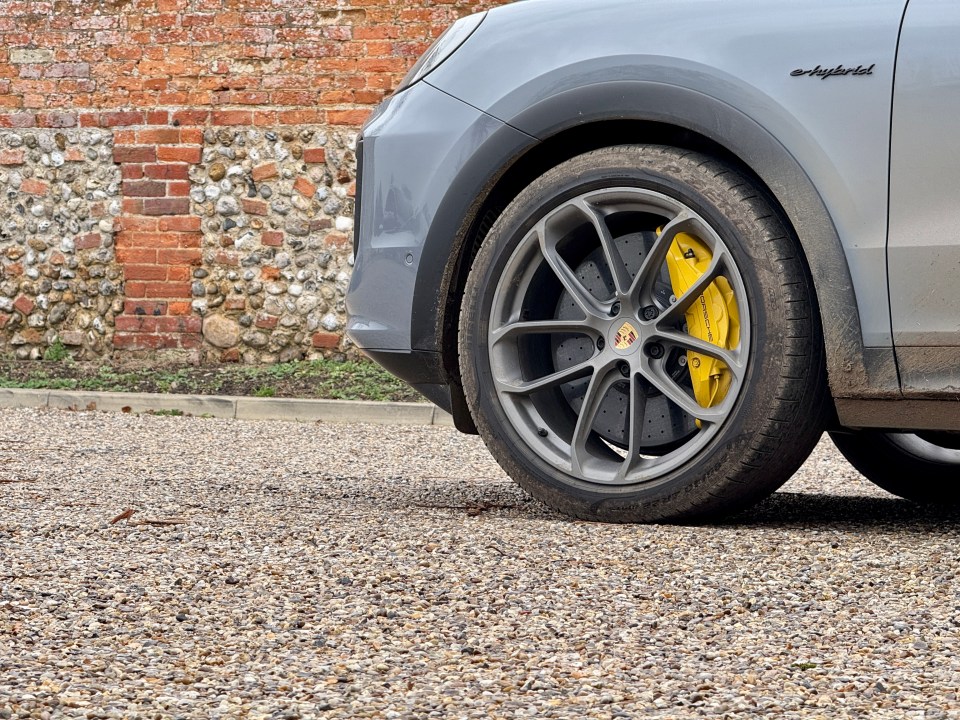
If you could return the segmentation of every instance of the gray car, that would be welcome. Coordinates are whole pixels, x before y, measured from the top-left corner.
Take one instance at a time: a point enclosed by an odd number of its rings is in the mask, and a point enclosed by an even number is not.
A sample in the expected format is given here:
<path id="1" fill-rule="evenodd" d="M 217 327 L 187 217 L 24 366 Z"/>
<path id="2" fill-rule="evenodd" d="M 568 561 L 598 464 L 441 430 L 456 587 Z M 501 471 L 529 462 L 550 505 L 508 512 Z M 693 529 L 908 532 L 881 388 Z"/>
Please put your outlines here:
<path id="1" fill-rule="evenodd" d="M 956 502 L 960 494 L 960 225 L 960 4 L 950 0 L 589 0 L 529 0 L 463 18 L 439 39 L 364 127 L 358 148 L 360 166 L 353 280 L 347 300 L 350 339 L 370 356 L 453 414 L 460 430 L 480 433 L 495 458 L 518 483 L 547 504 L 579 518 L 607 521 L 693 521 L 737 510 L 774 491 L 799 467 L 826 429 L 856 468 L 881 487 L 916 502 Z"/>

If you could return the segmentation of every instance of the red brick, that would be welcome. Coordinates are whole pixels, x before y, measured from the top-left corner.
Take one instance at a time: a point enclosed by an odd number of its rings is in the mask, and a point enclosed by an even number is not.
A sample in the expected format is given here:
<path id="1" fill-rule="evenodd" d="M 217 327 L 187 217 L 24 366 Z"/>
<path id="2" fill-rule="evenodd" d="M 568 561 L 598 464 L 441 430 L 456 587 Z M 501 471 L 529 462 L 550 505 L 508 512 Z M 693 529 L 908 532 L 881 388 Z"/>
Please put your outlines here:
<path id="1" fill-rule="evenodd" d="M 127 126 L 144 124 L 145 120 L 145 113 L 142 111 L 117 111 L 113 112 L 100 113 L 100 124 L 105 127 Z"/>
<path id="2" fill-rule="evenodd" d="M 199 145 L 203 143 L 203 130 L 199 128 L 184 128 L 179 132 L 181 133 L 180 142 L 182 144 L 195 144 Z"/>
<path id="3" fill-rule="evenodd" d="M 340 345 L 341 338 L 338 334 L 323 332 L 317 332 L 312 337 L 312 345 L 316 348 L 323 348 L 327 349 L 332 348 L 336 348 Z"/>
<path id="4" fill-rule="evenodd" d="M 75 249 L 80 250 L 98 248 L 102 245 L 102 238 L 99 232 L 90 232 L 76 238 L 75 243 Z"/>
<path id="5" fill-rule="evenodd" d="M 242 198 L 241 202 L 244 212 L 252 215 L 265 216 L 268 214 L 268 205 L 266 201 L 250 198 Z"/>
<path id="6" fill-rule="evenodd" d="M 174 333 L 197 333 L 201 331 L 202 319 L 196 316 L 183 316 L 169 317 L 157 318 L 157 329 L 159 332 Z"/>
<path id="7" fill-rule="evenodd" d="M 165 265 L 175 265 L 179 264 L 186 265 L 200 265 L 201 254 L 199 249 L 185 248 L 163 248 L 158 251 L 158 263 Z"/>
<path id="8" fill-rule="evenodd" d="M 128 265 L 124 266 L 124 275 L 127 280 L 167 280 L 167 267 L 164 265 Z"/>
<path id="9" fill-rule="evenodd" d="M 120 163 L 135 162 L 133 163 L 154 162 L 157 158 L 157 148 L 149 146 L 114 146 L 113 157 L 115 162 Z"/>
<path id="10" fill-rule="evenodd" d="M 156 231 L 159 227 L 159 222 L 156 218 L 136 217 L 127 216 L 119 218 L 120 229 L 123 231 L 132 231 L 136 232 L 149 231 Z"/>
<path id="11" fill-rule="evenodd" d="M 299 109 L 297 110 L 287 110 L 279 112 L 279 122 L 282 124 L 296 125 L 311 124 L 319 124 L 327 121 L 327 115 L 325 111 L 313 109 L 305 110 Z"/>
<path id="12" fill-rule="evenodd" d="M 213 110 L 211 122 L 215 125 L 248 125 L 252 124 L 252 115 L 251 111 L 242 110 Z"/>
<path id="13" fill-rule="evenodd" d="M 172 161 L 183 162 L 193 164 L 199 163 L 201 159 L 201 146 L 159 146 L 156 150 L 157 159 L 164 161 Z"/>
<path id="14" fill-rule="evenodd" d="M 121 315 L 115 318 L 115 327 L 118 332 L 156 332 L 158 318 L 147 315 Z"/>
<path id="15" fill-rule="evenodd" d="M 37 123 L 40 127 L 51 128 L 68 128 L 77 126 L 77 116 L 71 113 L 57 112 L 37 113 Z"/>
<path id="16" fill-rule="evenodd" d="M 132 315 L 144 315 L 157 316 L 167 314 L 168 303 L 161 301 L 134 301 L 128 300 L 124 302 L 124 313 Z"/>
<path id="17" fill-rule="evenodd" d="M 333 125 L 344 125 L 359 126 L 363 124 L 369 116 L 370 111 L 366 110 L 345 110 L 341 111 L 331 110 L 327 114 L 328 122 Z"/>
<path id="18" fill-rule="evenodd" d="M 317 190 L 317 186 L 305 177 L 301 176 L 296 179 L 293 186 L 296 191 L 308 198 L 312 198 L 315 194 Z"/>
<path id="19" fill-rule="evenodd" d="M 21 149 L 4 149 L 0 151 L 0 165 L 22 165 L 25 160 L 25 151 Z"/>
<path id="20" fill-rule="evenodd" d="M 246 301 L 244 297 L 241 296 L 237 297 L 231 297 L 226 300 L 223 307 L 227 310 L 244 310 L 246 306 Z"/>
<path id="21" fill-rule="evenodd" d="M 276 246 L 274 247 L 282 246 L 284 236 L 282 232 L 276 231 L 264 231 L 261 236 L 261 241 L 263 245 L 270 246 Z"/>
<path id="22" fill-rule="evenodd" d="M 161 348 L 161 337 L 153 334 L 137 333 L 116 332 L 113 337 L 113 344 L 115 348 L 130 350 L 155 350 Z"/>
<path id="23" fill-rule="evenodd" d="M 165 145 L 178 144 L 181 140 L 179 128 L 152 128 L 145 130 L 140 130 L 137 134 L 137 139 L 140 144 L 150 144 Z"/>
<path id="24" fill-rule="evenodd" d="M 20 295 L 13 304 L 15 309 L 16 309 L 21 313 L 28 316 L 35 306 L 34 302 L 28 296 Z"/>
<path id="25" fill-rule="evenodd" d="M 261 313 L 256 318 L 255 323 L 256 327 L 264 329 L 272 329 L 277 326 L 279 319 L 278 317 Z"/>
<path id="26" fill-rule="evenodd" d="M 165 182 L 150 180 L 132 180 L 122 182 L 122 190 L 125 196 L 132 197 L 165 197 L 167 193 L 167 187 Z"/>
<path id="27" fill-rule="evenodd" d="M 303 160 L 308 163 L 316 163 L 321 164 L 326 162 L 325 148 L 305 148 L 303 156 Z"/>
<path id="28" fill-rule="evenodd" d="M 189 175 L 189 165 L 181 163 L 163 163 L 161 164 L 149 164 L 143 166 L 143 172 L 148 178 L 157 179 L 184 180 L 188 179 Z"/>
<path id="29" fill-rule="evenodd" d="M 142 214 L 147 215 L 185 215 L 189 213 L 190 209 L 190 202 L 188 198 L 148 198 L 143 201 L 143 209 Z"/>
<path id="30" fill-rule="evenodd" d="M 199 231 L 201 227 L 201 218 L 194 216 L 185 216 L 181 217 L 171 217 L 161 218 L 159 221 L 158 229 L 165 231 L 176 231 L 180 232 Z"/>
<path id="31" fill-rule="evenodd" d="M 188 266 L 167 265 L 167 279 L 170 281 L 187 281 L 192 278 L 191 268 Z"/>
<path id="32" fill-rule="evenodd" d="M 145 297 L 162 298 L 185 298 L 190 296 L 190 282 L 143 282 Z"/>
<path id="33" fill-rule="evenodd" d="M 170 121 L 170 113 L 165 110 L 152 110 L 146 112 L 146 123 L 149 125 L 167 125 Z"/>
<path id="34" fill-rule="evenodd" d="M 48 183 L 32 178 L 24 179 L 20 187 L 20 191 L 30 194 L 40 196 L 46 195 L 49 189 Z"/>
<path id="35" fill-rule="evenodd" d="M 190 190 L 190 183 L 186 181 L 174 181 L 167 184 L 167 195 L 170 197 L 188 197 Z"/>
<path id="36" fill-rule="evenodd" d="M 25 112 L 21 113 L 15 113 L 0 115 L 0 127 L 19 128 L 23 128 L 36 127 L 37 121 L 36 115 L 31 112 Z"/>
<path id="37" fill-rule="evenodd" d="M 329 246 L 339 248 L 344 248 L 351 244 L 352 242 L 351 238 L 344 234 L 339 232 L 328 232 L 324 238 L 324 242 Z"/>
<path id="38" fill-rule="evenodd" d="M 44 77 L 61 78 L 86 78 L 90 76 L 90 63 L 82 62 L 80 63 L 55 63 L 45 66 Z"/>
<path id="39" fill-rule="evenodd" d="M 178 110 L 173 113 L 173 121 L 178 123 L 182 126 L 203 125 L 208 121 L 210 114 L 208 110 L 200 109 L 185 109 L 183 110 Z"/>
<path id="40" fill-rule="evenodd" d="M 278 176 L 279 172 L 278 166 L 276 162 L 269 162 L 257 166 L 253 168 L 251 175 L 254 181 L 259 182 L 263 180 Z"/>

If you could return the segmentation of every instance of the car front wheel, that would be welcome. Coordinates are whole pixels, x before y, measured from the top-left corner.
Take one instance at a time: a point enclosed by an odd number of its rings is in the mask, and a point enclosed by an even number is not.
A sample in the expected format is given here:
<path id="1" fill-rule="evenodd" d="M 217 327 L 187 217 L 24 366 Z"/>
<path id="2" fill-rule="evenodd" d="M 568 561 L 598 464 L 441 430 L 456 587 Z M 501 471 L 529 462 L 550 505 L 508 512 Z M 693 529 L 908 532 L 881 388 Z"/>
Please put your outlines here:
<path id="1" fill-rule="evenodd" d="M 606 521 L 690 521 L 736 510 L 774 491 L 801 465 L 822 433 L 826 396 L 822 346 L 811 280 L 796 241 L 761 188 L 730 167 L 703 154 L 659 146 L 619 146 L 586 153 L 549 170 L 512 201 L 486 236 L 465 288 L 459 343 L 463 387 L 478 429 L 497 461 L 519 484 L 548 505 L 579 518 Z"/>

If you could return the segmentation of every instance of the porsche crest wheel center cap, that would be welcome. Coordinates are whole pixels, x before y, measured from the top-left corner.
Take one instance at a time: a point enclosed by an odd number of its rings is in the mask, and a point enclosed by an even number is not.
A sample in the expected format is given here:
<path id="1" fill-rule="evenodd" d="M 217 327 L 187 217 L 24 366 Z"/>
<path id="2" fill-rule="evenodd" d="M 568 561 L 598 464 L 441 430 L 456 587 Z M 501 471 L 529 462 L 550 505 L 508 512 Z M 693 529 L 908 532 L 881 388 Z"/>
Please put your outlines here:
<path id="1" fill-rule="evenodd" d="M 614 337 L 614 346 L 617 351 L 624 352 L 630 350 L 635 344 L 639 338 L 639 332 L 631 323 L 625 321 L 620 326 Z"/>

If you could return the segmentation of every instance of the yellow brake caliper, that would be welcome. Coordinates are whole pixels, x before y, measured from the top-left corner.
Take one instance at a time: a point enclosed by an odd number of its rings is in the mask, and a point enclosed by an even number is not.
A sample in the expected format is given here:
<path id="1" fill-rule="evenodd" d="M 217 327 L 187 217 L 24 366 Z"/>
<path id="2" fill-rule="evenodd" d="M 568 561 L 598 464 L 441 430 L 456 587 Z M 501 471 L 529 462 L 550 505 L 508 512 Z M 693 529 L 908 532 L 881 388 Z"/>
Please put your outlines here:
<path id="1" fill-rule="evenodd" d="M 689 334 L 728 350 L 736 348 L 739 342 L 740 320 L 737 301 L 727 278 L 720 276 L 713 281 L 685 313 Z M 679 298 L 702 276 L 709 266 L 713 256 L 711 250 L 699 239 L 689 234 L 678 233 L 667 254 L 667 264 L 674 295 Z M 724 400 L 731 384 L 732 374 L 728 366 L 721 360 L 687 350 L 687 358 L 694 395 L 699 405 L 706 408 L 713 407 Z"/>

